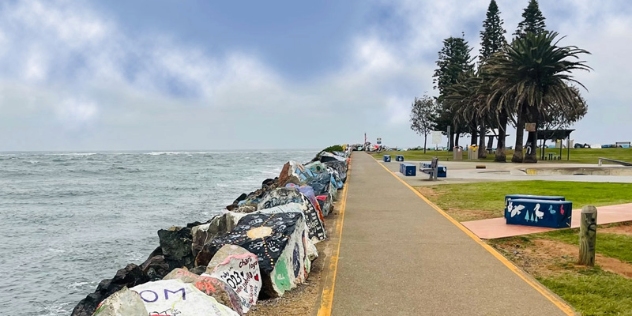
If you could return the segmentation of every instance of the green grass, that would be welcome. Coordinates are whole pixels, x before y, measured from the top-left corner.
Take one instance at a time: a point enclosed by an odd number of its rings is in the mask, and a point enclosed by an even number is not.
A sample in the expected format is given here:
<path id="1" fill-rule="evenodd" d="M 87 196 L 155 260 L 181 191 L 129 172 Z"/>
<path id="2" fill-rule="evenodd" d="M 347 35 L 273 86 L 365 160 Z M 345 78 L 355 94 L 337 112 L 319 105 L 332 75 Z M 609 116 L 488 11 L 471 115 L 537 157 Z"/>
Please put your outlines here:
<path id="1" fill-rule="evenodd" d="M 623 234 L 600 233 L 598 228 L 597 230 L 596 253 L 621 260 L 625 262 L 632 263 L 632 236 L 623 235 Z M 579 235 L 579 229 L 567 229 L 532 235 L 534 238 L 542 238 L 551 239 L 574 245 L 578 245 Z"/>
<path id="2" fill-rule="evenodd" d="M 477 210 L 489 212 L 488 218 L 503 216 L 505 194 L 560 195 L 565 196 L 566 200 L 573 202 L 573 209 L 577 212 L 584 206 L 589 204 L 596 206 L 619 204 L 632 202 L 632 184 L 622 183 L 602 183 L 547 181 L 534 180 L 530 181 L 493 182 L 458 184 L 445 184 L 427 187 L 438 195 L 429 195 L 428 198 L 445 210 L 452 214 L 459 210 Z"/>
<path id="3" fill-rule="evenodd" d="M 598 159 L 601 157 L 630 162 L 632 162 L 632 148 L 616 148 L 592 149 L 572 148 L 570 151 L 570 160 L 567 161 L 567 150 L 563 149 L 562 160 L 544 161 L 542 162 L 563 163 L 587 163 L 594 164 L 598 163 Z M 421 151 L 387 151 L 385 152 L 371 154 L 376 158 L 381 160 L 384 154 L 388 154 L 394 157 L 398 155 L 403 155 L 406 160 L 429 160 L 436 156 L 442 161 L 452 161 L 453 153 L 446 151 L 429 151 L 425 154 Z M 494 158 L 494 154 L 488 154 L 487 158 L 483 160 L 471 160 L 478 161 L 493 162 Z M 510 162 L 514 151 L 509 149 L 506 153 L 507 161 Z M 559 149 L 546 149 L 545 154 L 550 152 L 559 155 Z M 468 162 L 467 156 L 467 152 L 463 152 L 463 160 Z M 538 148 L 538 157 L 540 152 Z"/>
<path id="4" fill-rule="evenodd" d="M 620 276 L 613 273 L 605 272 L 598 268 L 594 268 L 585 270 L 579 273 L 566 273 L 559 276 L 544 278 L 537 278 L 540 282 L 561 297 L 570 304 L 583 315 L 632 315 L 632 280 Z"/>

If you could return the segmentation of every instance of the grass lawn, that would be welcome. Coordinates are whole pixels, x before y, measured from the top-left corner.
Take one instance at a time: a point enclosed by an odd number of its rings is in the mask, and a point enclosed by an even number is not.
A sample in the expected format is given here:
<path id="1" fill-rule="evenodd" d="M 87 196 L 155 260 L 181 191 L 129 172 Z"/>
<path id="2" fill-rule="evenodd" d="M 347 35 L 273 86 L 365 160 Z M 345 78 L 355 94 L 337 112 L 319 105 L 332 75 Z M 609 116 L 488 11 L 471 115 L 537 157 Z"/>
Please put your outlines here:
<path id="1" fill-rule="evenodd" d="M 488 242 L 514 263 L 533 275 L 541 283 L 567 302 L 583 315 L 632 315 L 632 279 L 617 273 L 603 270 L 599 265 L 603 263 L 604 258 L 597 258 L 595 267 L 577 266 L 578 240 L 577 229 L 573 229 L 492 240 Z M 628 262 L 626 266 L 630 267 L 630 255 L 628 250 L 632 245 L 632 237 L 616 234 L 599 233 L 598 227 L 597 253 L 609 257 L 614 257 Z M 556 242 L 568 243 L 574 247 L 548 248 L 540 241 L 549 240 Z M 564 248 L 571 248 L 572 252 L 564 251 Z"/>
<path id="2" fill-rule="evenodd" d="M 597 230 L 596 252 L 612 258 L 615 258 L 632 264 L 632 236 L 628 235 L 608 233 L 602 233 Z M 579 238 L 579 228 L 575 229 L 568 229 L 549 232 L 542 234 L 537 234 L 532 237 L 534 238 L 542 237 L 549 239 L 562 241 L 568 244 L 577 245 Z"/>
<path id="3" fill-rule="evenodd" d="M 570 151 L 570 160 L 567 161 L 567 150 L 563 149 L 562 160 L 545 161 L 545 162 L 566 163 L 585 163 L 594 164 L 598 163 L 598 158 L 602 157 L 630 162 L 632 162 L 632 148 L 615 148 L 593 149 L 572 148 Z M 389 151 L 371 154 L 377 159 L 382 159 L 383 155 L 388 154 L 394 159 L 396 155 L 403 155 L 406 160 L 429 160 L 436 156 L 442 161 L 452 161 L 453 153 L 446 151 L 430 151 L 429 149 L 425 155 L 422 151 Z M 489 154 L 485 160 L 471 160 L 478 161 L 493 162 L 494 158 L 494 154 Z M 510 162 L 514 151 L 509 149 L 506 153 L 507 161 Z M 559 155 L 559 149 L 546 149 L 545 154 L 550 152 Z M 468 162 L 467 156 L 467 152 L 463 152 L 463 160 Z M 539 158 L 539 149 L 538 156 Z"/>
<path id="4" fill-rule="evenodd" d="M 583 206 L 588 204 L 598 206 L 627 203 L 632 202 L 632 184 L 620 183 L 555 182 L 535 180 L 529 181 L 494 182 L 457 184 L 445 184 L 427 187 L 419 188 L 420 192 L 459 221 L 499 217 L 503 216 L 505 194 L 564 195 L 567 201 L 573 201 L 573 210 L 580 210 Z M 477 213 L 467 212 L 475 209 Z"/>
<path id="5" fill-rule="evenodd" d="M 553 277 L 537 278 L 540 282 L 561 297 L 577 310 L 583 315 L 632 315 L 632 280 L 623 277 L 613 273 L 603 271 L 598 268 L 584 270 L 579 273 L 566 273 Z"/>

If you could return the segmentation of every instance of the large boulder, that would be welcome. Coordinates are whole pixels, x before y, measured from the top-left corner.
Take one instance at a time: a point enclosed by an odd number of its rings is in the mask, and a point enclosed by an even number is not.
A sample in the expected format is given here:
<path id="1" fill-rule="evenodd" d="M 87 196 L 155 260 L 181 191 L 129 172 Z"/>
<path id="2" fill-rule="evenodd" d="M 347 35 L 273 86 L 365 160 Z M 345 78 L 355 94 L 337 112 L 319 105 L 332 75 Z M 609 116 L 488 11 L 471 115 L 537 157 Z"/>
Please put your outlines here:
<path id="1" fill-rule="evenodd" d="M 134 264 L 128 264 L 125 268 L 118 270 L 114 278 L 102 280 L 97 287 L 96 291 L 90 294 L 76 305 L 72 312 L 71 316 L 91 316 L 95 311 L 98 305 L 105 299 L 114 293 L 126 287 L 130 288 L 137 285 L 149 281 L 149 277 L 142 271 L 140 267 Z"/>
<path id="2" fill-rule="evenodd" d="M 316 196 L 318 202 L 321 208 L 322 212 L 324 216 L 328 216 L 334 210 L 333 199 L 331 195 L 329 194 L 322 194 L 324 195 L 320 195 Z"/>
<path id="3" fill-rule="evenodd" d="M 122 289 L 110 296 L 100 303 L 93 315 L 94 316 L 146 316 L 149 314 L 140 296 L 137 292 L 129 290 L 126 286 Z"/>
<path id="4" fill-rule="evenodd" d="M 217 278 L 205 274 L 199 275 L 191 272 L 185 269 L 175 269 L 165 277 L 164 280 L 169 280 L 178 279 L 186 283 L 191 283 L 198 289 L 207 295 L 212 296 L 220 303 L 227 306 L 243 315 L 240 311 L 241 309 L 241 299 L 233 289 L 228 284 Z"/>
<path id="5" fill-rule="evenodd" d="M 243 217 L 235 229 L 228 234 L 217 238 L 206 244 L 196 258 L 196 264 L 201 265 L 208 264 L 213 256 L 225 245 L 229 244 L 241 246 L 257 256 L 262 277 L 262 284 L 261 297 L 280 297 L 286 291 L 305 281 L 311 265 L 307 252 L 305 233 L 305 221 L 302 213 L 292 212 L 271 214 L 253 213 Z"/>
<path id="6" fill-rule="evenodd" d="M 244 214 L 235 212 L 227 212 L 213 218 L 209 223 L 193 227 L 192 230 L 192 240 L 191 249 L 193 257 L 195 257 L 203 247 L 207 243 L 217 236 L 230 232 L 237 224 L 240 218 L 244 216 Z"/>
<path id="7" fill-rule="evenodd" d="M 233 309 L 237 311 L 242 315 L 247 313 L 252 306 L 256 304 L 262 285 L 261 276 L 258 259 L 256 255 L 237 245 L 225 245 L 218 250 L 209 263 L 205 274 L 221 280 L 230 286 L 240 298 L 240 304 Z"/>
<path id="8" fill-rule="evenodd" d="M 139 294 L 149 312 L 149 315 L 167 315 L 190 316 L 208 315 L 219 316 L 239 316 L 239 314 L 226 306 L 218 302 L 215 298 L 204 293 L 190 283 L 186 283 L 177 279 L 150 282 L 130 288 Z"/>
<path id="9" fill-rule="evenodd" d="M 193 263 L 192 244 L 192 239 L 191 228 L 187 227 L 179 227 L 173 226 L 166 230 L 162 229 L 158 231 L 159 241 L 163 256 L 164 256 L 166 261 L 169 263 L 171 268 L 186 266 L 186 267 L 191 268 Z"/>
<path id="10" fill-rule="evenodd" d="M 258 211 L 282 206 L 288 204 L 293 204 L 292 206 L 280 209 L 279 212 L 288 212 L 297 211 L 302 212 L 305 216 L 306 221 L 309 228 L 309 238 L 315 243 L 326 239 L 326 231 L 324 223 L 324 219 L 322 213 L 317 211 L 317 210 L 309 199 L 296 188 L 288 187 L 278 188 L 269 192 L 262 200 L 258 206 Z M 297 210 L 297 205 L 301 205 L 299 207 Z"/>

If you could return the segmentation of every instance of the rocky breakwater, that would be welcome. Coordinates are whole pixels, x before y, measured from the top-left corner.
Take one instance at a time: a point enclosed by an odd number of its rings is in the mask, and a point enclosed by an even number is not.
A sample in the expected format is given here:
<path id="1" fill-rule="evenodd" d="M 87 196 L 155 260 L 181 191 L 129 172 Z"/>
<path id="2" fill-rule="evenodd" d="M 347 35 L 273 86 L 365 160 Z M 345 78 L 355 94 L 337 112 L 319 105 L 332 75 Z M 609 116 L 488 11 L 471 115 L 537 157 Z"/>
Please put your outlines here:
<path id="1" fill-rule="evenodd" d="M 97 315 L 101 316 L 168 315 L 188 316 L 199 315 L 245 315 L 258 300 L 280 297 L 306 281 L 311 270 L 312 262 L 319 257 L 315 244 L 327 238 L 324 219 L 330 213 L 346 178 L 349 152 L 328 152 L 322 151 L 310 162 L 303 164 L 293 161 L 286 162 L 278 178 L 264 180 L 261 188 L 247 194 L 242 194 L 220 214 L 204 222 L 192 222 L 183 227 L 176 226 L 158 231 L 159 245 L 141 265 L 129 264 L 118 271 L 113 278 L 101 281 L 95 291 L 79 302 L 72 312 L 73 316 Z"/>

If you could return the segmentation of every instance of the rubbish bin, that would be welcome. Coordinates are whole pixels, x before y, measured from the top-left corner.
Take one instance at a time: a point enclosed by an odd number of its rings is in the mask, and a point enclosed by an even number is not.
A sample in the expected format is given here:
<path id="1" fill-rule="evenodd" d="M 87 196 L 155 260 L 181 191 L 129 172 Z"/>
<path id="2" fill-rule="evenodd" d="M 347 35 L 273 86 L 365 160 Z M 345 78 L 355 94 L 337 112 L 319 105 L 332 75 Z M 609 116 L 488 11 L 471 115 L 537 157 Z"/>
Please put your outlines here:
<path id="1" fill-rule="evenodd" d="M 468 159 L 473 160 L 479 159 L 478 158 L 478 146 L 474 145 L 470 145 L 468 149 Z"/>
<path id="2" fill-rule="evenodd" d="M 459 146 L 455 146 L 453 150 L 453 160 L 458 161 L 462 160 L 462 150 Z"/>

